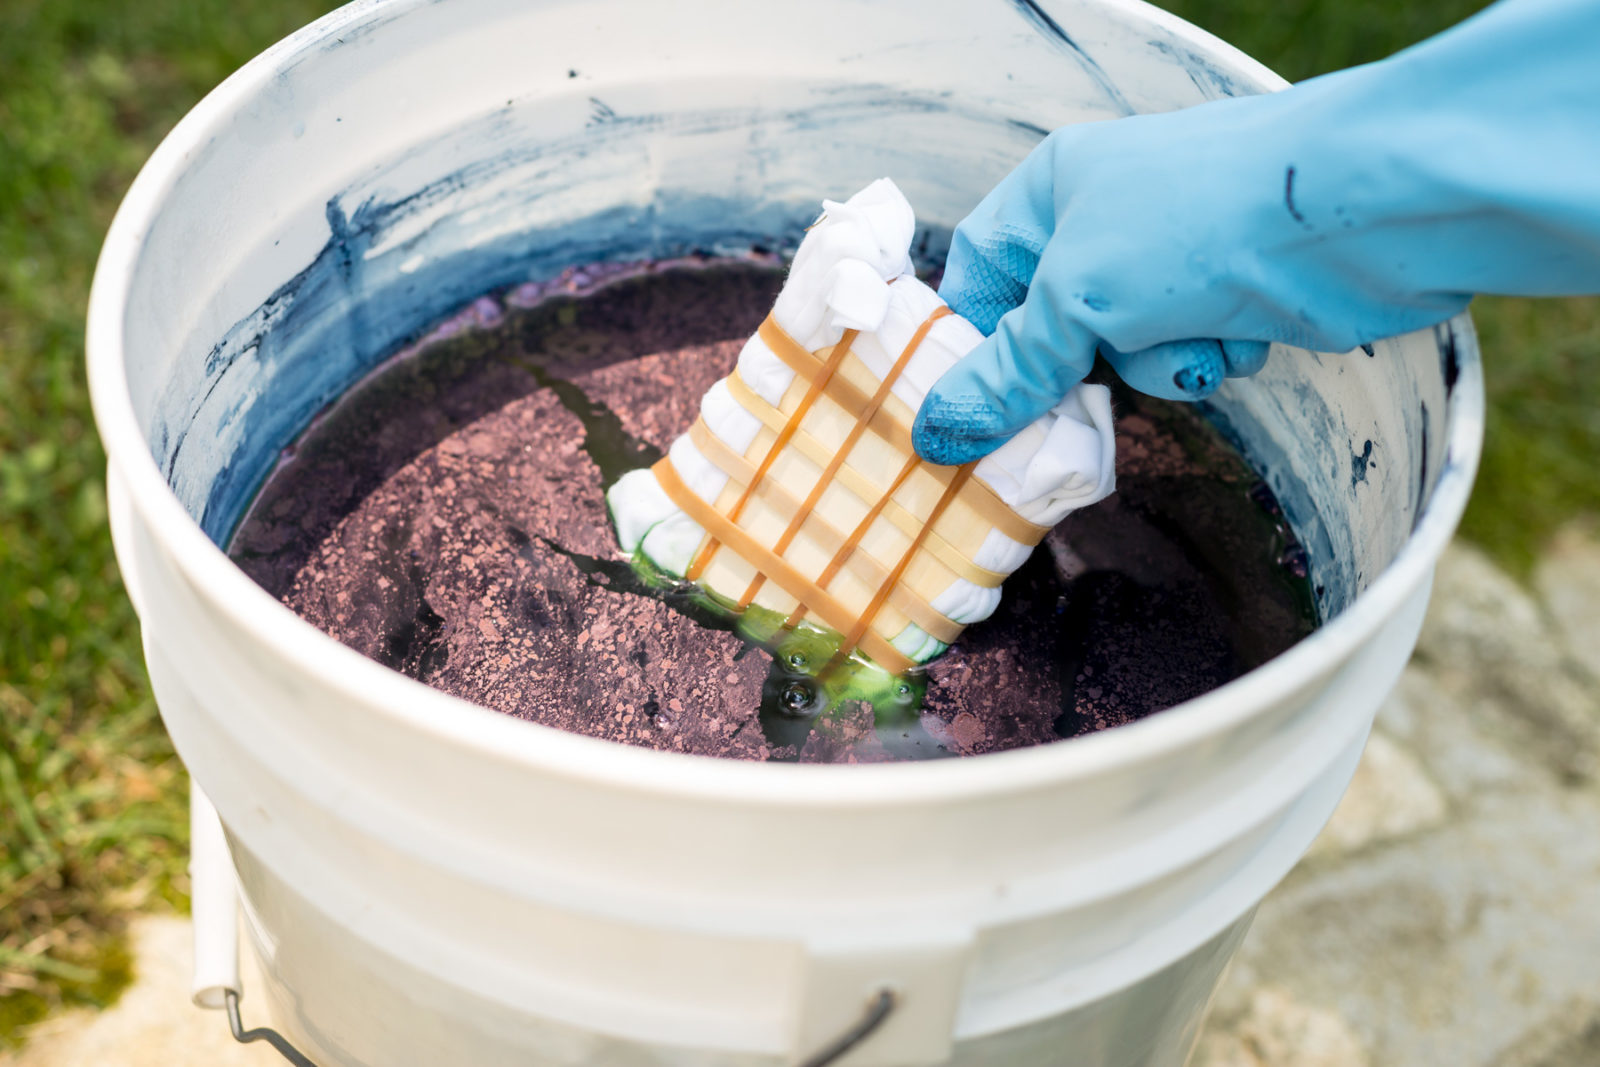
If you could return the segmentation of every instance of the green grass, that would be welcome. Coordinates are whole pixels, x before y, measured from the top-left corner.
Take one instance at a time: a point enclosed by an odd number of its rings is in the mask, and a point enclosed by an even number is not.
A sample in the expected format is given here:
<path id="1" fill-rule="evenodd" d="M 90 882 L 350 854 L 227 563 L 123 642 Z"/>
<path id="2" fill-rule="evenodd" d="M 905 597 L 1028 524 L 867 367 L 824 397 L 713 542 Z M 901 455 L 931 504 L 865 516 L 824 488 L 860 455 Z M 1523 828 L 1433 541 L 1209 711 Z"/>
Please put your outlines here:
<path id="1" fill-rule="evenodd" d="M 1486 0 L 1434 0 L 1430 3 L 1397 3 L 1392 0 L 1166 0 L 1158 5 L 1203 28 L 1259 60 L 1292 82 L 1322 73 L 1380 59 L 1456 23 L 1486 6 Z"/>
<path id="2" fill-rule="evenodd" d="M 317 0 L 5 0 L 0 5 L 0 618 L 0 1030 L 0 1045 L 55 1004 L 108 1002 L 128 976 L 120 935 L 128 915 L 142 908 L 183 906 L 186 833 L 183 773 L 158 722 L 143 671 L 136 623 L 119 584 L 104 524 L 103 457 L 90 420 L 81 357 L 83 311 L 95 255 L 117 200 L 156 141 L 200 95 L 248 57 L 325 9 Z M 1600 500 L 1600 302 L 1489 300 L 1477 304 L 1491 390 L 1489 450 L 1464 530 L 1515 568 L 1524 569 L 1552 528 Z M 1473 0 L 1418 5 L 1376 0 L 1184 0 L 1170 6 L 1294 79 L 1384 55 L 1471 12 Z"/>
<path id="3" fill-rule="evenodd" d="M 206 90 L 259 49 L 320 13 L 316 2 L 152 0 L 137 4 L 79 0 L 8 0 L 0 6 L 0 619 L 0 964 L 0 1046 L 16 1038 L 20 1027 L 62 1003 L 108 1003 L 128 979 L 128 960 L 120 938 L 127 915 L 141 908 L 182 906 L 187 831 L 184 775 L 156 716 L 142 665 L 137 623 L 120 586 L 105 527 L 103 456 L 92 425 L 81 361 L 84 307 L 95 256 L 112 212 L 137 168 L 162 135 Z"/>
<path id="4" fill-rule="evenodd" d="M 1486 548 L 1514 573 L 1525 577 L 1555 529 L 1574 518 L 1600 516 L 1600 298 L 1540 301 L 1481 297 L 1471 307 L 1483 347 L 1488 396 L 1486 445 L 1478 479 L 1461 528 L 1462 535 Z"/>

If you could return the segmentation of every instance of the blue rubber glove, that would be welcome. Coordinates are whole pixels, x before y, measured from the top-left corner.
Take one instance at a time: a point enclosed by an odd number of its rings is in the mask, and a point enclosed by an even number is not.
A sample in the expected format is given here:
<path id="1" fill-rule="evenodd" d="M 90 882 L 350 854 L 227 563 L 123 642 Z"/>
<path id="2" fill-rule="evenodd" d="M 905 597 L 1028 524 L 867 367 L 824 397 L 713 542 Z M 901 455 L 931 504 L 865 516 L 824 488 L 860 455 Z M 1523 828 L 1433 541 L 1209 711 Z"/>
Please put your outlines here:
<path id="1" fill-rule="evenodd" d="M 1200 399 L 1231 375 L 1254 373 L 1264 363 L 1269 341 L 1334 353 L 1440 322 L 1463 310 L 1476 292 L 1550 296 L 1600 291 L 1600 0 L 1505 0 L 1443 34 L 1379 63 L 1322 76 L 1274 94 L 1213 102 L 1182 111 L 1065 127 L 1052 134 L 956 228 L 940 293 L 954 309 L 992 336 L 940 379 L 919 410 L 913 431 L 916 450 L 932 462 L 958 464 L 984 456 L 1060 400 L 1090 369 L 1098 349 L 1134 388 L 1168 398 Z"/>

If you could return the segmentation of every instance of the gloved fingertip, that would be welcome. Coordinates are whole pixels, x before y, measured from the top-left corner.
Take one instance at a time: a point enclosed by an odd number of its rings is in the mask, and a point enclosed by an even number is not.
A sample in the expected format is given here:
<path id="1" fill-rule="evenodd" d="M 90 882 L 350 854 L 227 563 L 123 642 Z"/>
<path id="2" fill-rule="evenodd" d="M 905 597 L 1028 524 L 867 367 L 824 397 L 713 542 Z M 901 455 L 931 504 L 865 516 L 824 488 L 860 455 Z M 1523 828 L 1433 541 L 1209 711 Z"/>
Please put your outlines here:
<path id="1" fill-rule="evenodd" d="M 927 397 L 919 409 L 912 426 L 912 445 L 917 454 L 926 461 L 938 465 L 956 466 L 980 459 L 1001 446 L 1010 435 L 1002 428 L 1001 413 L 976 398 L 951 400 L 934 391 Z"/>
<path id="2" fill-rule="evenodd" d="M 1265 341 L 1241 340 L 1224 340 L 1221 344 L 1226 367 L 1226 376 L 1234 378 L 1251 376 L 1263 369 L 1270 351 L 1270 343 Z"/>
<path id="3" fill-rule="evenodd" d="M 918 453 L 927 463 L 943 466 L 959 466 L 980 460 L 992 453 L 1005 443 L 1005 438 L 990 439 L 982 438 L 945 438 L 934 437 L 925 439 L 920 443 L 913 441 Z"/>

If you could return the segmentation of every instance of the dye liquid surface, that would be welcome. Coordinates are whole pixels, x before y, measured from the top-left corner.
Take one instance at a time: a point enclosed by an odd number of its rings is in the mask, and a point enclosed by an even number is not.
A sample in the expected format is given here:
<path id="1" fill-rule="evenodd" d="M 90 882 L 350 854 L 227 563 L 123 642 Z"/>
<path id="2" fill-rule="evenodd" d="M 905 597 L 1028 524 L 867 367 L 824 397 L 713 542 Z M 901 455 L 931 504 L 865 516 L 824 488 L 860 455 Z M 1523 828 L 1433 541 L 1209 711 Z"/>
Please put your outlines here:
<path id="1" fill-rule="evenodd" d="M 605 511 L 603 490 L 625 471 L 652 463 L 696 415 L 701 394 L 728 371 L 775 297 L 782 274 L 771 262 L 720 260 L 650 269 L 572 272 L 559 283 L 486 298 L 354 387 L 287 450 L 234 535 L 230 554 L 250 576 L 308 621 L 359 652 L 443 691 L 519 718 L 622 743 L 722 757 L 819 762 L 930 758 L 976 754 L 1060 740 L 1130 722 L 1215 688 L 1283 651 L 1315 627 L 1303 559 L 1266 488 L 1194 409 L 1118 391 L 1118 494 L 1067 518 L 1006 583 L 1001 608 L 922 673 L 879 688 L 873 699 L 832 700 L 815 683 L 823 655 L 803 639 L 763 645 L 731 633 L 729 616 L 691 587 L 651 579 L 620 556 Z"/>

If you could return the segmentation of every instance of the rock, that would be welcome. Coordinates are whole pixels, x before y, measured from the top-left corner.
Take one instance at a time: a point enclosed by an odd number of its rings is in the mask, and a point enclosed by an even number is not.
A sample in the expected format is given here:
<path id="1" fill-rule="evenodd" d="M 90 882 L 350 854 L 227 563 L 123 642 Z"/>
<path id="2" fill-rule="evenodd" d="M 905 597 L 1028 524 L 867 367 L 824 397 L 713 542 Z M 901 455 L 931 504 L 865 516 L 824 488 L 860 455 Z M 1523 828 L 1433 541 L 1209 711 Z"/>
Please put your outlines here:
<path id="1" fill-rule="evenodd" d="M 1478 550 L 1458 543 L 1449 548 L 1438 565 L 1430 607 L 1416 652 L 1446 692 L 1461 700 L 1569 782 L 1591 779 L 1600 765 L 1600 696 L 1593 679 L 1568 656 L 1563 638 L 1547 620 L 1534 598 Z"/>
<path id="2" fill-rule="evenodd" d="M 1395 839 L 1442 823 L 1446 813 L 1446 799 L 1414 756 L 1383 734 L 1374 731 L 1345 797 L 1308 854 L 1312 857 L 1351 852 L 1375 843 Z"/>
<path id="3" fill-rule="evenodd" d="M 190 1000 L 192 925 L 186 917 L 141 917 L 132 924 L 130 938 L 135 960 L 135 980 L 112 1007 L 99 1013 L 80 1009 L 57 1016 L 33 1028 L 28 1041 L 19 1052 L 0 1052 L 0 1067 L 85 1067 L 92 1064 L 110 1067 L 283 1067 L 283 1057 L 264 1043 L 246 1045 L 233 1041 L 224 1012 L 194 1008 Z M 249 951 L 240 952 L 246 998 L 241 1006 L 246 1027 L 268 1025 L 262 1007 L 248 998 L 248 989 L 260 986 Z"/>
<path id="4" fill-rule="evenodd" d="M 1541 663 L 1555 663 L 1561 656 L 1550 646 L 1548 629 L 1535 599 L 1477 548 L 1458 541 L 1448 547 L 1438 564 L 1426 622 L 1418 642 L 1418 652 L 1434 663 L 1484 667 L 1499 665 L 1524 656 Z"/>
<path id="5" fill-rule="evenodd" d="M 1464 709 L 1462 698 L 1445 691 L 1433 675 L 1414 662 L 1405 669 L 1396 687 L 1378 713 L 1378 728 L 1400 741 L 1425 764 L 1431 781 L 1437 783 L 1450 800 L 1460 804 L 1476 803 L 1497 792 L 1507 792 L 1526 787 L 1528 778 L 1538 776 L 1539 770 L 1522 765 L 1503 746 L 1488 738 Z"/>
<path id="6" fill-rule="evenodd" d="M 1548 552 L 1535 569 L 1534 584 L 1555 627 L 1564 640 L 1566 652 L 1595 679 L 1600 679 L 1600 535 L 1591 527 L 1573 523 L 1560 531 L 1553 540 Z"/>
<path id="7" fill-rule="evenodd" d="M 1526 1036 L 1494 1061 L 1494 1067 L 1593 1067 L 1600 1062 L 1600 999 L 1576 999 L 1564 1005 L 1552 1016 L 1539 1020 Z"/>
<path id="8" fill-rule="evenodd" d="M 1193 1067 L 1366 1067 L 1372 1062 L 1357 1036 L 1343 1019 L 1331 1011 L 1306 1005 L 1282 988 L 1266 987 L 1254 991 L 1243 1014 L 1224 1028 L 1206 1033 L 1194 1058 Z"/>

